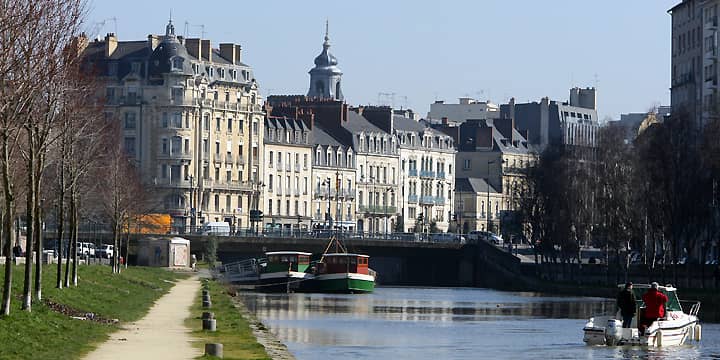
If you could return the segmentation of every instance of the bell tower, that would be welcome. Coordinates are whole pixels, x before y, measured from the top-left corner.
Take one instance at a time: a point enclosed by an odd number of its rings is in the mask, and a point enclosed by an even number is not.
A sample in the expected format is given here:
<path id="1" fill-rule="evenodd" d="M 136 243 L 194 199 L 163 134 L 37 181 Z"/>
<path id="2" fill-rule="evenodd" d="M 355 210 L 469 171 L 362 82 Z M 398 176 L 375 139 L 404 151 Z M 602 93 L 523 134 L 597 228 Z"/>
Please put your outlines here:
<path id="1" fill-rule="evenodd" d="M 325 99 L 344 100 L 341 88 L 341 82 L 342 72 L 337 66 L 338 61 L 329 51 L 330 46 L 329 39 L 329 28 L 327 20 L 326 23 L 326 31 L 324 40 L 322 53 L 316 57 L 314 61 L 315 67 L 309 71 L 310 77 L 310 85 L 308 93 L 308 97 L 313 97 Z"/>

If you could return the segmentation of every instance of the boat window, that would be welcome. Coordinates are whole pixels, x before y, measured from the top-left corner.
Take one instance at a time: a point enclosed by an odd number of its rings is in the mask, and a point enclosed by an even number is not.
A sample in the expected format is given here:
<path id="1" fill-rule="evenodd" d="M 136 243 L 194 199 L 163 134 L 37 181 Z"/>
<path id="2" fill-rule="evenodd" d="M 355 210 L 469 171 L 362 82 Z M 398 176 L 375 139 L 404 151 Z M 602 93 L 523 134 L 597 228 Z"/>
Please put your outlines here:
<path id="1" fill-rule="evenodd" d="M 665 294 L 668 298 L 668 302 L 666 304 L 666 311 L 682 311 L 682 309 L 679 300 L 675 291 L 671 291 L 661 290 L 661 292 Z M 640 307 L 645 307 L 643 300 L 642 302 L 642 297 L 648 289 L 646 288 L 634 288 L 633 291 L 637 302 Z"/>
<path id="2" fill-rule="evenodd" d="M 350 258 L 350 264 L 356 264 L 357 259 L 355 257 L 351 257 L 353 258 Z"/>

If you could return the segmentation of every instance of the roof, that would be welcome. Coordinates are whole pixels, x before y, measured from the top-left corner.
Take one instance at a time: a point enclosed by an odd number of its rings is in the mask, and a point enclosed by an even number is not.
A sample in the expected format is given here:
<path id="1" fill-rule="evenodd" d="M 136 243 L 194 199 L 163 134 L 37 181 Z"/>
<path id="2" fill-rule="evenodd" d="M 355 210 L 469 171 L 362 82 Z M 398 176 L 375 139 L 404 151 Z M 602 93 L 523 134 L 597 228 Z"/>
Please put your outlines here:
<path id="1" fill-rule="evenodd" d="M 341 146 L 350 147 L 352 144 L 344 144 L 333 136 L 320 127 L 316 124 L 312 131 L 313 140 L 315 145 L 326 145 L 339 147 Z"/>
<path id="2" fill-rule="evenodd" d="M 274 252 L 266 252 L 265 255 L 305 255 L 309 256 L 313 253 L 294 251 L 276 251 Z"/>
<path id="3" fill-rule="evenodd" d="M 673 286 L 669 284 L 665 285 L 659 285 L 658 288 L 659 290 L 672 291 L 677 291 L 677 289 Z M 651 288 L 651 284 L 639 284 L 633 283 L 632 286 L 636 289 L 647 289 Z M 625 288 L 625 284 L 624 283 L 616 285 L 620 288 Z"/>
<path id="4" fill-rule="evenodd" d="M 351 256 L 360 257 L 365 257 L 370 258 L 368 257 L 370 256 L 366 255 L 351 253 L 329 253 L 322 256 L 326 257 L 335 256 L 341 257 L 339 256 L 344 256 L 353 257 Z"/>
<path id="5" fill-rule="evenodd" d="M 393 115 L 393 122 L 394 128 L 406 131 L 415 131 L 420 132 L 424 131 L 428 129 L 424 124 L 406 117 L 397 115 Z"/>
<path id="6" fill-rule="evenodd" d="M 455 188 L 456 192 L 464 192 L 483 193 L 487 193 L 487 192 L 499 194 L 497 190 L 487 183 L 485 179 L 481 178 L 457 178 L 455 184 Z"/>
<path id="7" fill-rule="evenodd" d="M 348 117 L 347 121 L 342 124 L 342 127 L 345 128 L 353 133 L 360 132 L 372 132 L 385 133 L 383 130 L 373 124 L 368 120 L 364 117 L 357 113 L 353 111 L 348 111 L 347 113 Z"/>

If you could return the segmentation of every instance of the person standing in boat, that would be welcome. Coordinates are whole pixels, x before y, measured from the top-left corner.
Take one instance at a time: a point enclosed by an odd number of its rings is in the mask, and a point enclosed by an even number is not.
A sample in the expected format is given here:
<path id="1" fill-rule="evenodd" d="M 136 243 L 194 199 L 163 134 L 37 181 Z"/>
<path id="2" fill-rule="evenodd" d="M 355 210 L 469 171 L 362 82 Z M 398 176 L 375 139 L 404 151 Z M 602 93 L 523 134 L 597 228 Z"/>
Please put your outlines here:
<path id="1" fill-rule="evenodd" d="M 632 291 L 633 285 L 631 282 L 625 283 L 625 288 L 618 293 L 617 298 L 617 306 L 620 310 L 623 321 L 623 328 L 630 328 L 632 320 L 636 313 L 636 303 L 635 298 Z"/>
<path id="2" fill-rule="evenodd" d="M 644 318 L 643 325 L 648 326 L 652 324 L 656 319 L 665 317 L 665 304 L 668 300 L 667 296 L 658 290 L 659 284 L 656 282 L 652 282 L 651 287 L 642 297 L 645 307 L 643 318 Z"/>

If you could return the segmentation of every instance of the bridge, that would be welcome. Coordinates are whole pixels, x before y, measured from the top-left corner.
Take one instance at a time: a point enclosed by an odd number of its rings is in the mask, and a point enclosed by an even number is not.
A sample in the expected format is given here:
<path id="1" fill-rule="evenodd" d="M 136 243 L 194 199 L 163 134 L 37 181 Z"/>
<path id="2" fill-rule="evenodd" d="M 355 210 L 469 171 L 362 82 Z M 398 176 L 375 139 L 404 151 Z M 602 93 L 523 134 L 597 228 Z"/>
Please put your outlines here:
<path id="1" fill-rule="evenodd" d="M 388 285 L 427 286 L 466 286 L 517 289 L 527 286 L 522 277 L 519 259 L 503 250 L 484 241 L 466 242 L 428 241 L 430 239 L 390 237 L 352 237 L 344 236 L 342 240 L 348 251 L 370 255 L 370 267 L 378 273 L 378 283 Z M 181 236 L 191 241 L 191 252 L 202 255 L 211 239 L 217 240 L 217 252 L 219 260 L 225 263 L 263 256 L 265 252 L 289 250 L 310 252 L 319 255 L 324 251 L 329 241 L 325 234 L 316 237 L 304 236 L 273 235 L 213 236 L 194 234 L 172 235 L 130 234 L 130 253 L 129 260 L 132 264 L 135 245 L 140 238 L 153 237 Z M 111 236 L 106 233 L 80 233 L 81 241 L 111 242 Z M 48 233 L 45 238 L 52 239 L 52 233 Z"/>

